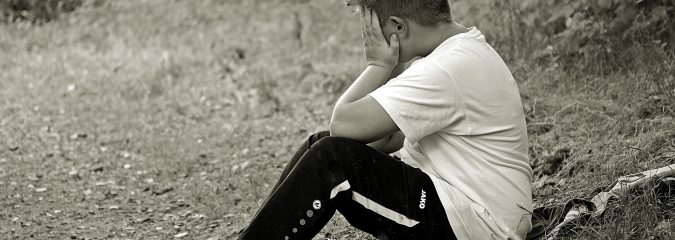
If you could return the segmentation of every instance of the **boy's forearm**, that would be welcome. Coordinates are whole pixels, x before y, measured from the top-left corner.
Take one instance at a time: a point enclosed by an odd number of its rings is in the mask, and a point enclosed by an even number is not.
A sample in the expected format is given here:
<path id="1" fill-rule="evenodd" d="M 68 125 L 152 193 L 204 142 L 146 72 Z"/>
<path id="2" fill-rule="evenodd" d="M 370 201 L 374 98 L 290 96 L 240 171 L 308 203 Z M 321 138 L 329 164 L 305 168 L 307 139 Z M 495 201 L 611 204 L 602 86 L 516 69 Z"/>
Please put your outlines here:
<path id="1" fill-rule="evenodd" d="M 377 66 L 367 66 L 365 70 L 362 73 L 341 96 L 335 105 L 331 119 L 331 125 L 336 118 L 336 116 L 345 106 L 358 100 L 366 96 L 390 80 L 396 77 L 404 71 L 408 63 L 401 63 L 390 69 Z M 377 146 L 383 145 L 382 142 L 388 142 L 387 136 L 381 140 L 377 141 Z M 375 148 L 382 151 L 383 149 Z"/>
<path id="2" fill-rule="evenodd" d="M 368 147 L 369 146 L 382 152 L 389 154 L 397 151 L 401 149 L 403 145 L 404 137 L 405 136 L 401 133 L 403 132 L 398 131 L 386 137 L 374 142 L 368 144 Z"/>
<path id="3" fill-rule="evenodd" d="M 383 85 L 388 81 L 396 77 L 402 73 L 405 69 L 407 63 L 399 63 L 399 64 L 390 69 L 388 73 L 383 76 L 387 76 L 383 79 L 372 79 L 376 81 L 372 81 L 371 79 L 362 79 L 365 78 L 381 78 L 381 76 L 376 76 L 373 74 L 366 75 L 366 71 L 368 71 L 370 67 L 377 68 L 382 68 L 375 66 L 368 66 L 355 82 L 345 91 L 337 102 L 336 107 L 340 104 L 349 103 L 353 102 L 362 98 L 376 89 Z M 375 84 L 365 84 L 360 81 L 370 81 Z M 386 71 L 384 68 L 381 69 Z"/>
<path id="4" fill-rule="evenodd" d="M 337 109 L 344 105 L 351 103 L 360 99 L 364 97 L 386 83 L 390 74 L 392 73 L 393 67 L 384 67 L 369 65 L 361 74 L 342 95 L 337 102 L 333 113 L 335 114 Z"/>

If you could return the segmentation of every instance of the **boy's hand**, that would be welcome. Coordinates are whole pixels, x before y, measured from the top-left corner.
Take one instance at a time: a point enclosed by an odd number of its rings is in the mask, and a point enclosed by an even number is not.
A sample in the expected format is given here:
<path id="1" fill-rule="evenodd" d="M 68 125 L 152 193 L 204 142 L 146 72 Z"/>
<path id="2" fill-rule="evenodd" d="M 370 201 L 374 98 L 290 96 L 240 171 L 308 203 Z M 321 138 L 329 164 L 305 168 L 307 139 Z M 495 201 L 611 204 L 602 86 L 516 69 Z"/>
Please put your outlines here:
<path id="1" fill-rule="evenodd" d="M 399 52 L 399 40 L 397 34 L 391 34 L 389 44 L 384 37 L 377 14 L 371 10 L 362 6 L 361 13 L 362 33 L 363 37 L 365 53 L 367 61 L 367 65 L 379 66 L 391 70 L 398 64 Z"/>

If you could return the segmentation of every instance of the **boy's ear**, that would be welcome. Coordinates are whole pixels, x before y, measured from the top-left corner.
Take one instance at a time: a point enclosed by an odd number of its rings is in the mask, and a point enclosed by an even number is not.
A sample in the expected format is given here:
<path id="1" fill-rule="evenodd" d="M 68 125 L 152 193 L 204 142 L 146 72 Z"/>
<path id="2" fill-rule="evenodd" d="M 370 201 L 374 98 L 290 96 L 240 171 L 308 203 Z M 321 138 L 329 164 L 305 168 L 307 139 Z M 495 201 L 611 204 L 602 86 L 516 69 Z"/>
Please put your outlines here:
<path id="1" fill-rule="evenodd" d="M 408 30 L 408 27 L 404 20 L 402 18 L 395 16 L 390 16 L 389 20 L 392 25 L 392 28 L 394 32 L 400 36 L 406 34 Z"/>

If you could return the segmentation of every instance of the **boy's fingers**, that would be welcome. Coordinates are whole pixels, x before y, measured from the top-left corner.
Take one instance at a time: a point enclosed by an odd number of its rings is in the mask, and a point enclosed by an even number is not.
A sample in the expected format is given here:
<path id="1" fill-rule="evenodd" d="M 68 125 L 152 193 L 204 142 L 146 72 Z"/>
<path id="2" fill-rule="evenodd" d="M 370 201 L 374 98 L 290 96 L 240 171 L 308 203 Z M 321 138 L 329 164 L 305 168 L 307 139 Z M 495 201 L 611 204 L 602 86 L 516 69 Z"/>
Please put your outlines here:
<path id="1" fill-rule="evenodd" d="M 363 7 L 361 7 L 360 16 L 361 20 L 361 24 L 362 30 L 365 30 L 365 23 L 366 25 L 365 20 L 366 20 L 365 17 L 365 8 Z"/>
<path id="2" fill-rule="evenodd" d="M 400 45 L 399 40 L 397 34 L 392 34 L 390 38 L 390 48 L 393 50 L 398 52 L 399 47 Z"/>
<path id="3" fill-rule="evenodd" d="M 376 12 L 372 11 L 371 13 L 372 25 L 373 31 L 378 32 L 376 31 L 381 31 L 380 28 L 380 24 L 379 19 Z"/>
<path id="4" fill-rule="evenodd" d="M 367 24 L 370 28 L 372 25 L 372 13 L 371 9 L 367 8 L 366 9 L 367 13 L 366 12 Z"/>
<path id="5" fill-rule="evenodd" d="M 366 12 L 366 8 L 362 6 L 361 9 L 361 18 L 362 36 L 365 42 L 365 39 L 366 41 L 368 36 L 369 36 L 367 26 Z"/>
<path id="6" fill-rule="evenodd" d="M 367 13 L 366 18 L 367 18 L 366 25 L 367 34 L 371 40 L 376 39 L 378 39 L 377 38 L 372 20 L 374 19 L 372 17 L 373 13 L 372 9 L 366 8 Z"/>
<path id="7" fill-rule="evenodd" d="M 365 33 L 365 25 L 364 20 L 365 22 L 363 15 L 361 17 L 361 25 L 362 33 Z"/>

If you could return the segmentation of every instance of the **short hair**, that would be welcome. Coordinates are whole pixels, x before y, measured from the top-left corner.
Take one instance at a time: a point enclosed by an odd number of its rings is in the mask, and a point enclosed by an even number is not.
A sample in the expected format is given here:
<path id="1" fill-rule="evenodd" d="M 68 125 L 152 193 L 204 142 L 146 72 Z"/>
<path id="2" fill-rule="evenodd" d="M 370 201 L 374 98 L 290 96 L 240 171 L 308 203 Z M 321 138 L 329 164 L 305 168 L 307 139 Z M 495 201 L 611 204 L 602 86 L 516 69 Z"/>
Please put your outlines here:
<path id="1" fill-rule="evenodd" d="M 347 6 L 355 8 L 356 12 L 362 6 L 376 11 L 380 20 L 392 16 L 396 16 L 408 19 L 422 26 L 434 26 L 442 22 L 452 22 L 449 0 L 346 0 Z"/>

